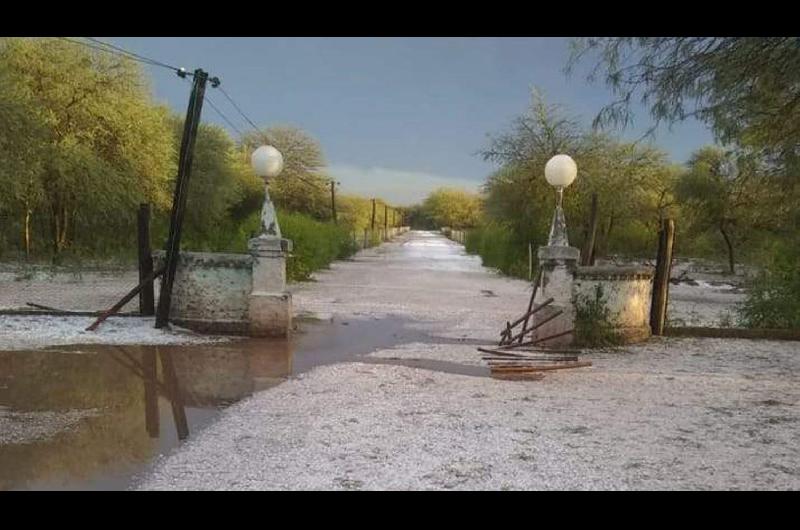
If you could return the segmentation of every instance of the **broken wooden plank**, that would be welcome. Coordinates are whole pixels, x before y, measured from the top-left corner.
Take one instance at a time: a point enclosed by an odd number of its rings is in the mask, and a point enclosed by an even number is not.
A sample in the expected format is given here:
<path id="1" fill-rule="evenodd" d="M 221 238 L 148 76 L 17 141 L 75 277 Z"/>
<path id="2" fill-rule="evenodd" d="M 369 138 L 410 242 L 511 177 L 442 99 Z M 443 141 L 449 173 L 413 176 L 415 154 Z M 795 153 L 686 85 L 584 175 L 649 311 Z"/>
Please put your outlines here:
<path id="1" fill-rule="evenodd" d="M 162 267 L 151 274 L 137 286 L 127 294 L 118 302 L 108 310 L 101 314 L 90 326 L 86 328 L 86 331 L 94 331 L 102 322 L 115 313 L 136 296 L 148 283 L 152 283 L 156 278 L 165 272 L 165 267 Z"/>
<path id="2" fill-rule="evenodd" d="M 540 270 L 537 275 L 537 278 L 534 284 L 523 324 L 522 329 L 523 335 L 525 331 L 526 331 L 532 311 L 537 290 L 542 277 L 542 271 Z M 520 337 L 519 342 L 522 342 L 522 337 Z M 529 246 L 529 252 L 530 250 L 530 244 Z"/>
<path id="3" fill-rule="evenodd" d="M 564 363 L 565 364 L 551 365 L 525 366 L 515 367 L 492 367 L 491 370 L 501 372 L 513 372 L 536 371 L 543 371 L 563 369 L 586 367 L 592 366 L 591 361 L 578 361 L 580 362 Z"/>
<path id="4" fill-rule="evenodd" d="M 509 342 L 513 345 L 514 342 L 519 338 L 521 339 L 524 335 L 528 334 L 534 331 L 562 314 L 563 314 L 563 310 L 558 310 L 553 314 L 541 321 L 537 323 L 530 328 L 524 331 L 513 337 Z M 518 346 L 524 343 L 520 342 L 513 346 Z"/>

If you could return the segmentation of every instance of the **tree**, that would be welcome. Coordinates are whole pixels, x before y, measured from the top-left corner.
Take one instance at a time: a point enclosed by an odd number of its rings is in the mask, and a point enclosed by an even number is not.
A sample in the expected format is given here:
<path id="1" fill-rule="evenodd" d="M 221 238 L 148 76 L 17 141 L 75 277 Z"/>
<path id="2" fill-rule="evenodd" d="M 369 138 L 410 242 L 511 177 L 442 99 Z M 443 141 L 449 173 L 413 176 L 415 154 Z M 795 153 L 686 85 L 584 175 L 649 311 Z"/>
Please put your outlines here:
<path id="1" fill-rule="evenodd" d="M 25 130 L 36 131 L 36 141 L 31 147 L 16 193 L 22 200 L 22 213 L 28 218 L 34 210 L 49 217 L 52 251 L 55 256 L 86 232 L 90 235 L 81 241 L 89 246 L 118 239 L 120 226 L 133 220 L 138 202 L 147 201 L 163 207 L 170 201 L 166 183 L 173 170 L 173 150 L 166 109 L 153 105 L 141 71 L 133 61 L 113 55 L 94 51 L 56 39 L 5 39 L 0 45 L 0 60 L 4 89 L 0 95 L 0 107 L 24 109 L 28 122 Z"/>
<path id="2" fill-rule="evenodd" d="M 628 124 L 632 119 L 631 102 L 639 95 L 655 122 L 652 131 L 661 121 L 671 123 L 694 117 L 708 124 L 722 143 L 732 144 L 758 152 L 780 171 L 797 169 L 800 151 L 800 44 L 796 37 L 635 37 L 576 39 L 567 69 L 571 71 L 585 56 L 600 55 L 588 78 L 592 81 L 601 73 L 617 98 L 602 109 L 595 120 L 595 124 Z M 788 176 L 797 176 L 791 171 L 787 171 Z"/>
<path id="3" fill-rule="evenodd" d="M 430 193 L 423 203 L 422 210 L 437 226 L 458 229 L 470 228 L 475 226 L 479 223 L 482 211 L 481 199 L 478 195 L 454 188 L 442 187 Z"/>
<path id="4" fill-rule="evenodd" d="M 527 248 L 528 243 L 543 244 L 547 236 L 553 212 L 554 192 L 544 179 L 544 165 L 554 154 L 567 153 L 575 159 L 579 169 L 578 178 L 565 195 L 564 204 L 573 245 L 588 234 L 591 198 L 593 194 L 598 194 L 601 219 L 597 248 L 608 250 L 612 241 L 619 236 L 624 247 L 642 250 L 654 240 L 659 218 L 667 214 L 672 206 L 670 179 L 675 175 L 663 152 L 650 146 L 621 142 L 608 135 L 584 130 L 560 107 L 546 103 L 540 92 L 534 92 L 531 105 L 524 115 L 513 122 L 508 132 L 490 138 L 489 146 L 482 152 L 485 159 L 500 164 L 500 168 L 489 177 L 485 186 L 487 216 L 512 230 L 514 247 Z"/>
<path id="5" fill-rule="evenodd" d="M 282 154 L 284 159 L 284 168 L 281 174 L 270 182 L 270 195 L 278 207 L 291 211 L 306 213 L 318 219 L 324 220 L 330 218 L 329 178 L 324 175 L 325 159 L 319 142 L 299 128 L 287 126 L 269 128 L 262 132 L 247 133 L 242 139 L 243 155 L 247 157 L 257 147 L 264 144 L 274 145 Z"/>
<path id="6" fill-rule="evenodd" d="M 691 215 L 692 228 L 695 232 L 718 231 L 724 241 L 728 259 L 728 272 L 732 275 L 735 271 L 735 248 L 738 244 L 744 242 L 757 226 L 766 226 L 766 218 L 759 213 L 768 192 L 756 173 L 757 169 L 744 157 L 737 158 L 736 153 L 716 147 L 704 147 L 695 152 L 689 160 L 688 169 L 679 179 L 676 184 L 676 195 L 688 206 L 687 210 Z"/>
<path id="7" fill-rule="evenodd" d="M 199 249 L 216 250 L 225 248 L 225 241 L 251 213 L 260 211 L 263 200 L 263 182 L 253 174 L 249 164 L 241 155 L 236 143 L 222 127 L 201 123 L 197 133 L 184 223 L 186 245 Z M 174 143 L 179 146 L 183 133 L 184 119 L 173 114 L 172 121 Z M 174 177 L 169 186 L 174 189 Z"/>

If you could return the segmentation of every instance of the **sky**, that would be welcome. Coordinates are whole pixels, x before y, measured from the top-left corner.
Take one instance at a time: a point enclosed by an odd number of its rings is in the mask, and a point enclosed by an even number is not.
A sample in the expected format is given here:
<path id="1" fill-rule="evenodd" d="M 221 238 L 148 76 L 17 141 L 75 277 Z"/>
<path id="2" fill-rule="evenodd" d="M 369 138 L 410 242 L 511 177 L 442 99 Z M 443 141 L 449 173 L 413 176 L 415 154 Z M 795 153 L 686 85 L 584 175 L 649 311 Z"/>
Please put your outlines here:
<path id="1" fill-rule="evenodd" d="M 295 125 L 320 141 L 328 164 L 327 172 L 341 183 L 341 192 L 382 198 L 401 206 L 421 201 L 432 189 L 447 185 L 475 191 L 495 168 L 476 154 L 487 142 L 487 134 L 499 134 L 530 105 L 532 87 L 541 88 L 548 102 L 564 105 L 570 114 L 587 124 L 613 95 L 602 83 L 589 84 L 585 79 L 585 68 L 567 77 L 563 70 L 569 56 L 569 38 L 422 38 L 368 37 L 344 38 L 276 37 L 272 38 L 214 37 L 114 37 L 103 39 L 133 52 L 188 70 L 201 68 L 220 79 L 225 90 L 258 126 Z M 692 121 L 658 129 L 653 143 L 667 152 L 674 162 L 684 163 L 693 150 L 714 140 L 705 125 Z M 149 66 L 154 96 L 184 114 L 191 86 L 166 69 Z M 248 124 L 222 96 L 209 86 L 207 96 L 241 131 L 248 131 Z M 636 139 L 652 125 L 645 107 L 634 107 L 634 126 L 616 133 L 626 139 Z M 237 133 L 207 105 L 203 110 L 203 120 L 225 126 L 235 137 Z"/>

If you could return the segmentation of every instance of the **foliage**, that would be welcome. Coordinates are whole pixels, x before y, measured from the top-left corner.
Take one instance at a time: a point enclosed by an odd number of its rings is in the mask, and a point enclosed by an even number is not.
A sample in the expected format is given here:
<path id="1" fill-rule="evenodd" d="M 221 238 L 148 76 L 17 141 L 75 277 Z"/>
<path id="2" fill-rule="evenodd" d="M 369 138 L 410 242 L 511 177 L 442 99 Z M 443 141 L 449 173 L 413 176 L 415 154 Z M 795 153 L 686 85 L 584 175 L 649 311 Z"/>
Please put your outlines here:
<path id="1" fill-rule="evenodd" d="M 52 250 L 56 255 L 69 246 L 93 248 L 113 240 L 120 230 L 132 224 L 138 203 L 148 201 L 159 207 L 167 205 L 166 179 L 173 171 L 173 147 L 165 109 L 152 104 L 145 80 L 136 63 L 121 57 L 94 52 L 56 39 L 4 39 L 0 46 L 0 72 L 3 88 L 0 92 L 1 128 L 24 127 L 26 145 L 23 158 L 12 152 L 13 144 L 3 141 L 3 159 L 16 160 L 15 173 L 0 173 L 2 201 L 25 220 L 26 231 L 30 231 L 30 217 L 45 218 L 38 234 L 48 233 Z M 13 125 L 13 115 L 23 113 L 26 119 Z"/>
<path id="2" fill-rule="evenodd" d="M 270 197 L 278 208 L 290 211 L 302 212 L 320 220 L 331 219 L 331 210 L 329 180 L 323 173 L 325 159 L 319 142 L 303 131 L 295 127 L 288 126 L 270 127 L 261 133 L 248 133 L 242 139 L 242 157 L 246 159 L 249 166 L 249 157 L 253 150 L 263 144 L 274 145 L 284 157 L 284 167 L 280 175 L 270 182 Z M 259 202 L 263 201 L 263 192 Z"/>
<path id="3" fill-rule="evenodd" d="M 456 229 L 470 228 L 476 226 L 480 221 L 482 210 L 481 198 L 477 195 L 455 188 L 441 187 L 430 193 L 422 204 L 421 211 L 424 217 L 428 219 L 437 227 L 448 227 Z"/>
<path id="4" fill-rule="evenodd" d="M 589 347 L 601 347 L 619 345 L 623 339 L 613 326 L 613 318 L 608 307 L 602 284 L 595 285 L 594 296 L 576 295 L 574 302 L 575 312 L 575 345 Z"/>
<path id="5" fill-rule="evenodd" d="M 771 261 L 752 282 L 747 292 L 747 298 L 738 309 L 739 320 L 744 326 L 758 328 L 785 328 L 800 329 L 800 251 L 799 240 L 792 243 L 777 243 L 775 248 L 769 253 Z"/>
<path id="6" fill-rule="evenodd" d="M 573 69 L 588 54 L 598 58 L 589 78 L 594 80 L 600 72 L 616 95 L 616 100 L 604 107 L 595 120 L 596 124 L 627 124 L 632 120 L 631 101 L 638 95 L 657 125 L 663 121 L 670 123 L 694 117 L 711 126 L 720 141 L 758 152 L 783 169 L 797 168 L 800 141 L 800 98 L 796 92 L 800 78 L 800 48 L 796 37 L 606 37 L 578 39 L 575 43 L 567 70 Z M 786 176 L 796 176 L 796 172 L 788 171 Z"/>
<path id="7" fill-rule="evenodd" d="M 580 246 L 588 235 L 591 199 L 597 193 L 600 213 L 596 243 L 597 255 L 613 252 L 643 252 L 654 247 L 658 224 L 663 217 L 675 214 L 676 208 L 672 186 L 680 170 L 667 162 L 664 153 L 652 147 L 618 141 L 610 136 L 584 130 L 559 106 L 547 104 L 540 92 L 534 92 L 530 109 L 512 123 L 509 131 L 490 138 L 489 144 L 482 152 L 484 159 L 500 164 L 500 168 L 490 175 L 486 184 L 486 217 L 511 229 L 514 239 L 525 253 L 529 242 L 536 247 L 546 243 L 554 208 L 555 194 L 544 178 L 543 170 L 547 160 L 556 154 L 566 152 L 575 159 L 579 169 L 579 176 L 564 194 L 564 206 L 571 245 Z"/>
<path id="8" fill-rule="evenodd" d="M 468 253 L 477 254 L 481 257 L 484 266 L 494 268 L 507 275 L 525 279 L 528 278 L 528 245 L 519 239 L 510 227 L 499 222 L 489 221 L 468 231 L 466 237 L 465 248 Z"/>
<path id="9" fill-rule="evenodd" d="M 296 281 L 309 280 L 313 271 L 327 267 L 332 261 L 345 258 L 355 253 L 358 248 L 348 228 L 344 226 L 315 220 L 304 214 L 298 213 L 279 212 L 279 222 L 284 237 L 292 240 L 294 249 L 287 261 L 287 279 Z"/>

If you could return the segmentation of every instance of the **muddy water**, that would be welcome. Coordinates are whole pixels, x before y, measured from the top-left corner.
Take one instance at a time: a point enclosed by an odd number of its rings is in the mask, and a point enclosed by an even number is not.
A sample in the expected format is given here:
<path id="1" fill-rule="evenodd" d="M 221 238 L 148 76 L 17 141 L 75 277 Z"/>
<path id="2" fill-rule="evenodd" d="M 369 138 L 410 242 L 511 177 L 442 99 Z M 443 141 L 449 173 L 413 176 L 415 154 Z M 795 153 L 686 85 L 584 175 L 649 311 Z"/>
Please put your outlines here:
<path id="1" fill-rule="evenodd" d="M 113 346 L 87 345 L 50 348 L 36 351 L 0 352 L 0 490 L 31 489 L 126 489 L 151 466 L 155 458 L 166 453 L 210 424 L 225 407 L 316 366 L 350 360 L 405 365 L 472 375 L 486 375 L 484 369 L 439 362 L 380 360 L 362 357 L 368 353 L 408 342 L 442 342 L 408 326 L 408 322 L 399 318 L 301 323 L 299 332 L 289 341 L 245 339 L 227 343 L 183 346 Z"/>

